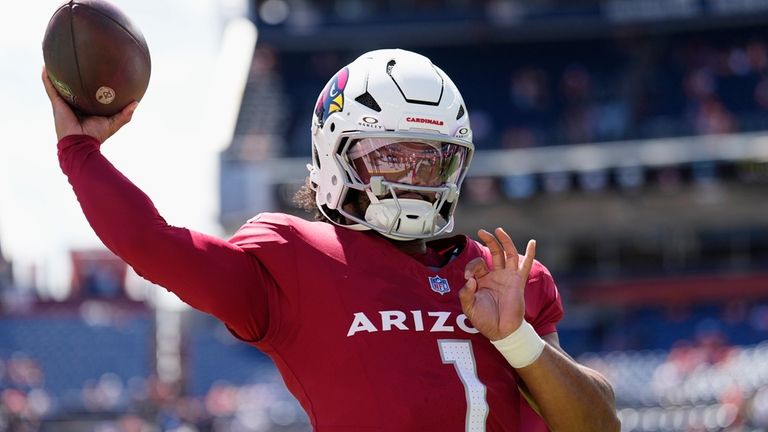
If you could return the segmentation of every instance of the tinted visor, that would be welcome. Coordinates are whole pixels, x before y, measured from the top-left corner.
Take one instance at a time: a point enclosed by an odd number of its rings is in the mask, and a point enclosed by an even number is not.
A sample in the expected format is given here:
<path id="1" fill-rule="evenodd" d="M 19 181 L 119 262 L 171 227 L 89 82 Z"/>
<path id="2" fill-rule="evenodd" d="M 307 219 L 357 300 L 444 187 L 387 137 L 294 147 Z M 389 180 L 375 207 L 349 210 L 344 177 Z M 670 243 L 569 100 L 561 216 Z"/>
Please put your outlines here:
<path id="1" fill-rule="evenodd" d="M 458 144 L 438 141 L 396 138 L 364 138 L 352 144 L 347 152 L 347 156 L 362 182 L 368 184 L 372 177 L 379 176 L 391 182 L 420 186 L 441 186 L 447 183 L 457 184 L 463 168 L 467 161 L 469 149 Z"/>

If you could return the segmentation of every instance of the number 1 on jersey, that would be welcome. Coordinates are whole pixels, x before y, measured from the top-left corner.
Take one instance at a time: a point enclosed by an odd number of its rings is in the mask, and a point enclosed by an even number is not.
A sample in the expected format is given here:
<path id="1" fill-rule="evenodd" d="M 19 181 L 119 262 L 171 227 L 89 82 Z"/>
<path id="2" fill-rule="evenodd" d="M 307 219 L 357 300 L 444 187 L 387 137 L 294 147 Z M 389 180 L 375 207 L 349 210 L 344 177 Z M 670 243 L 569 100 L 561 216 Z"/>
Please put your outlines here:
<path id="1" fill-rule="evenodd" d="M 464 386 L 467 404 L 466 427 L 466 432 L 484 432 L 486 420 L 489 410 L 486 398 L 486 387 L 478 378 L 475 361 L 470 340 L 457 340 L 439 339 L 438 344 L 443 364 L 453 364 Z"/>

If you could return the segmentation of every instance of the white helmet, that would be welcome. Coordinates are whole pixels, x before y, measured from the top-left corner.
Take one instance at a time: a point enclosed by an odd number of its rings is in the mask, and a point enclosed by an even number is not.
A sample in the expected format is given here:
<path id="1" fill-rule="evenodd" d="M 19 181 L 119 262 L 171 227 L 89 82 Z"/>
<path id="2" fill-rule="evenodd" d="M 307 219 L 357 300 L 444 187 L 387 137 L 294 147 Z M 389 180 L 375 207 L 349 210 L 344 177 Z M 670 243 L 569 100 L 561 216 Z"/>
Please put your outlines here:
<path id="1" fill-rule="evenodd" d="M 460 189 L 474 151 L 468 114 L 459 91 L 447 75 L 422 55 L 398 49 L 387 49 L 368 52 L 340 70 L 328 83 L 318 97 L 312 123 L 312 164 L 307 166 L 310 172 L 310 185 L 315 191 L 318 208 L 328 220 L 351 229 L 362 230 L 373 229 L 392 239 L 407 240 L 432 237 L 452 230 L 454 213 Z M 370 204 L 363 213 L 358 202 L 361 193 L 368 197 Z"/>

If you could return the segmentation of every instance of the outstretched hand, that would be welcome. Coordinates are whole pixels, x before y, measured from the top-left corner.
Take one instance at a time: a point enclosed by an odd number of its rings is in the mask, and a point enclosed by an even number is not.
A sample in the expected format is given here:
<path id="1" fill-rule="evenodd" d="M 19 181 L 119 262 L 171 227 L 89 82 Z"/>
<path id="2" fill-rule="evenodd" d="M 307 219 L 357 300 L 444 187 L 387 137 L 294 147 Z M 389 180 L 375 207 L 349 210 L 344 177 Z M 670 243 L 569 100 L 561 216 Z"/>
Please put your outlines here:
<path id="1" fill-rule="evenodd" d="M 49 78 L 46 69 L 43 67 L 42 78 L 45 89 L 52 106 L 54 117 L 56 133 L 59 140 L 68 135 L 89 135 L 102 143 L 130 121 L 134 111 L 139 104 L 135 101 L 128 105 L 120 112 L 110 117 L 92 116 L 78 117 L 67 103 L 58 93 Z"/>
<path id="2" fill-rule="evenodd" d="M 465 268 L 466 283 L 459 294 L 463 311 L 474 327 L 482 334 L 492 341 L 503 339 L 519 328 L 524 319 L 525 309 L 524 290 L 534 260 L 536 244 L 535 240 L 530 240 L 527 245 L 525 257 L 521 260 L 514 244 L 508 234 L 501 228 L 497 228 L 494 235 L 482 229 L 477 233 L 480 238 L 491 251 L 493 268 L 490 272 L 483 257 L 470 261 Z"/>

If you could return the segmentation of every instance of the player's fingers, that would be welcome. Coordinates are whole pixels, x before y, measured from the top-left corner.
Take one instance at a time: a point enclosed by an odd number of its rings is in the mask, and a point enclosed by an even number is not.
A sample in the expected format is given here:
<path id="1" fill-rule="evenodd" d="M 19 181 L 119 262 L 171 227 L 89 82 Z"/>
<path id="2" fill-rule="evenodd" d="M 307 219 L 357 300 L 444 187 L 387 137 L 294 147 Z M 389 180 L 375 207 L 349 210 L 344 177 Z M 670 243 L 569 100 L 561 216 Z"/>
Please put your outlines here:
<path id="1" fill-rule="evenodd" d="M 480 238 L 490 250 L 492 257 L 493 270 L 497 270 L 505 268 L 505 255 L 504 251 L 502 247 L 494 235 L 485 230 L 482 229 L 478 231 L 478 235 Z"/>
<path id="2" fill-rule="evenodd" d="M 507 268 L 519 269 L 519 255 L 517 250 L 511 238 L 505 231 L 503 228 L 500 227 L 495 230 L 496 237 L 500 242 L 502 246 L 505 253 L 506 259 L 506 264 Z"/>
<path id="3" fill-rule="evenodd" d="M 474 278 L 469 278 L 463 288 L 459 292 L 459 298 L 463 311 L 467 317 L 471 320 L 472 311 L 474 306 L 475 298 L 475 294 L 477 290 L 477 280 Z"/>
<path id="4" fill-rule="evenodd" d="M 47 71 L 44 66 L 42 69 L 42 79 L 45 89 L 46 93 L 48 97 L 51 102 L 55 102 L 60 97 L 54 87 L 48 75 Z"/>
<path id="5" fill-rule="evenodd" d="M 130 121 L 134 112 L 138 105 L 138 102 L 134 101 L 126 106 L 118 113 L 109 118 L 110 128 L 110 135 L 118 131 L 119 129 Z"/>
<path id="6" fill-rule="evenodd" d="M 124 108 L 118 115 L 119 120 L 122 126 L 131 121 L 133 115 L 138 106 L 138 101 L 133 101 Z"/>
<path id="7" fill-rule="evenodd" d="M 536 240 L 531 239 L 528 243 L 526 249 L 526 254 L 522 266 L 521 270 L 526 277 L 526 279 L 530 272 L 534 261 L 536 249 Z"/>
<path id="8" fill-rule="evenodd" d="M 483 257 L 477 257 L 467 263 L 465 267 L 465 279 L 474 278 L 478 279 L 486 275 L 489 271 L 487 265 Z"/>

